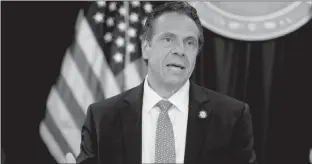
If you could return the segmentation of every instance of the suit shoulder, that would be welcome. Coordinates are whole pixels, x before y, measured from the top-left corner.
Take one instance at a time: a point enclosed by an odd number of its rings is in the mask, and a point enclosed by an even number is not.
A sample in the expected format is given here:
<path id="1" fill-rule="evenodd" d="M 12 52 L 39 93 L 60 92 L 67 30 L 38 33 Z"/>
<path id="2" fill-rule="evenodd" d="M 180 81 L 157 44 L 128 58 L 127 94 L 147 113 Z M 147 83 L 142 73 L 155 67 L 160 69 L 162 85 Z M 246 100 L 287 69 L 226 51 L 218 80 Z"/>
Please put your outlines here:
<path id="1" fill-rule="evenodd" d="M 217 100 L 222 101 L 226 101 L 230 103 L 239 104 L 244 104 L 245 102 L 239 100 L 233 97 L 223 94 L 222 93 L 211 90 L 209 90 L 210 94 L 213 94 L 216 98 Z"/>
<path id="2" fill-rule="evenodd" d="M 243 112 L 245 112 L 249 110 L 249 108 L 248 104 L 242 101 L 236 99 L 230 96 L 208 89 L 205 89 L 205 91 L 209 96 L 209 98 L 214 107 L 215 111 L 215 113 L 223 116 L 227 116 L 226 118 L 230 119 L 231 118 L 237 118 L 241 116 L 242 116 Z"/>
<path id="3" fill-rule="evenodd" d="M 213 90 L 202 87 L 200 88 L 205 91 L 208 96 L 210 100 L 216 104 L 222 104 L 226 106 L 229 106 L 241 108 L 245 105 L 247 105 L 246 103 L 235 98 L 224 94 Z"/>
<path id="4" fill-rule="evenodd" d="M 116 106 L 120 101 L 124 99 L 124 97 L 128 94 L 129 90 L 127 91 L 126 91 L 111 97 L 106 99 L 95 102 L 89 105 L 89 109 L 92 110 L 92 113 L 103 113 L 107 112 L 116 111 L 114 110 Z"/>

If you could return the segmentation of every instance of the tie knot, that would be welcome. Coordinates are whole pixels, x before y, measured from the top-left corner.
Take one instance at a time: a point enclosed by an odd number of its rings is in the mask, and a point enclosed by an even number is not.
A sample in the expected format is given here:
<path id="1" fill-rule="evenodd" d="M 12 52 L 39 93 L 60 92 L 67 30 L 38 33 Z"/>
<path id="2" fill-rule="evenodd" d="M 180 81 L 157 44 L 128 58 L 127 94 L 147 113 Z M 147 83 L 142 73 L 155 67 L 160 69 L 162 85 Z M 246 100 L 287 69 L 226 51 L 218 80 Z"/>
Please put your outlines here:
<path id="1" fill-rule="evenodd" d="M 162 100 L 160 101 L 155 105 L 158 106 L 161 110 L 161 112 L 167 112 L 171 107 L 173 105 L 170 101 L 166 100 Z"/>

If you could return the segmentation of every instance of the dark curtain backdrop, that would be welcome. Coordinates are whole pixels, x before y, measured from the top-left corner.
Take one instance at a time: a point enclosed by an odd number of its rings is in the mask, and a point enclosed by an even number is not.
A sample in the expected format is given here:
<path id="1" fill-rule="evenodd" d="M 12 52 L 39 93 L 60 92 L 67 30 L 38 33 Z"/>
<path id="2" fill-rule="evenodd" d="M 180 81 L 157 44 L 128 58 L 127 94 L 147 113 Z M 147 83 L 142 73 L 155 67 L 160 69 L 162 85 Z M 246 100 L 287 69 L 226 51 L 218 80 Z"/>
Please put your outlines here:
<path id="1" fill-rule="evenodd" d="M 203 54 L 198 58 L 196 69 L 192 78 L 199 84 L 206 87 L 234 97 L 250 104 L 253 121 L 257 159 L 260 164 L 303 164 L 308 163 L 308 154 L 312 138 L 311 134 L 312 128 L 311 116 L 312 102 L 311 88 L 312 80 L 312 59 L 311 22 L 291 34 L 273 40 L 258 42 L 244 42 L 223 37 L 213 33 L 206 29 L 204 32 L 206 41 Z M 56 81 L 66 48 L 71 44 L 74 33 L 74 26 L 79 9 L 88 9 L 90 2 L 1 2 L 1 33 L 2 81 L 1 147 L 5 155 L 6 163 L 56 163 L 50 155 L 39 135 L 39 123 L 44 118 L 46 100 L 51 87 Z M 159 5 L 162 2 L 154 2 Z"/>
<path id="2" fill-rule="evenodd" d="M 1 105 L 1 146 L 6 156 L 6 164 L 56 164 L 40 137 L 39 132 L 39 124 L 45 115 L 46 103 L 47 98 L 52 85 L 55 84 L 60 71 L 60 67 L 66 50 L 71 43 L 74 36 L 74 29 L 78 11 L 82 8 L 87 10 L 91 2 L 40 2 L 36 1 L 30 2 L 7 2 L 1 2 L 1 76 L 1 90 L 2 94 Z"/>
<path id="3" fill-rule="evenodd" d="M 193 78 L 198 84 L 236 98 L 236 99 L 247 102 L 251 109 L 255 139 L 255 146 L 258 164 L 272 164 L 281 163 L 300 164 L 309 163 L 309 149 L 312 148 L 312 116 L 311 112 L 312 108 L 312 45 L 312 23 L 310 22 L 293 33 L 278 38 L 265 41 L 240 41 L 220 36 L 206 29 L 204 30 L 205 40 L 204 51 L 198 59 L 196 69 Z"/>

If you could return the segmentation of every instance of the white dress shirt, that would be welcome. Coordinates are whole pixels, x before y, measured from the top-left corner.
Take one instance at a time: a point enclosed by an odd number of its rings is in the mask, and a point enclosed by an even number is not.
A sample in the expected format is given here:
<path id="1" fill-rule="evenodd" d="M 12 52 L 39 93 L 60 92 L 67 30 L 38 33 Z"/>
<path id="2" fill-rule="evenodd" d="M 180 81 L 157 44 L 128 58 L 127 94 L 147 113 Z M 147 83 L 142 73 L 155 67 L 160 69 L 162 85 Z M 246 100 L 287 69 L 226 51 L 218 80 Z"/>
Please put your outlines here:
<path id="1" fill-rule="evenodd" d="M 163 98 L 158 95 L 149 85 L 147 80 L 147 76 L 146 76 L 144 84 L 143 100 L 142 109 L 142 163 L 154 163 L 155 153 L 156 132 L 158 116 L 160 112 L 159 108 L 154 106 Z M 189 94 L 189 79 L 177 92 L 168 99 L 173 105 L 169 110 L 168 113 L 173 126 L 174 135 L 175 141 L 176 159 L 176 163 L 184 163 L 185 146 L 188 114 Z"/>

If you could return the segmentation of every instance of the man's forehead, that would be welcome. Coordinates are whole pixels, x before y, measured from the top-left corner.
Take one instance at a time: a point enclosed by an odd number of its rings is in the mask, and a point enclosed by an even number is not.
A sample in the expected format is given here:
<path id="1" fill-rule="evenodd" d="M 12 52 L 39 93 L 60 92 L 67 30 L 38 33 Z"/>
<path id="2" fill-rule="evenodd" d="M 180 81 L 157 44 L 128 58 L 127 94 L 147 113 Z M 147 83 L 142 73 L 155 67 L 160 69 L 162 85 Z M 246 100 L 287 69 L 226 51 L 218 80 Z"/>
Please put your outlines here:
<path id="1" fill-rule="evenodd" d="M 172 12 L 168 13 L 165 13 L 158 17 L 154 22 L 154 31 L 155 33 L 160 32 L 164 32 L 177 33 L 178 31 L 182 31 L 186 33 L 187 34 L 195 34 L 197 37 L 199 34 L 199 30 L 195 22 L 191 18 L 186 15 L 182 13 Z"/>
<path id="2" fill-rule="evenodd" d="M 155 23 L 157 22 L 158 23 L 169 23 L 173 21 L 174 21 L 178 22 L 177 21 L 181 22 L 184 21 L 188 21 L 190 23 L 191 21 L 194 25 L 195 23 L 190 17 L 183 13 L 179 12 L 174 12 L 174 11 L 172 12 L 166 12 L 162 14 L 156 18 Z"/>

